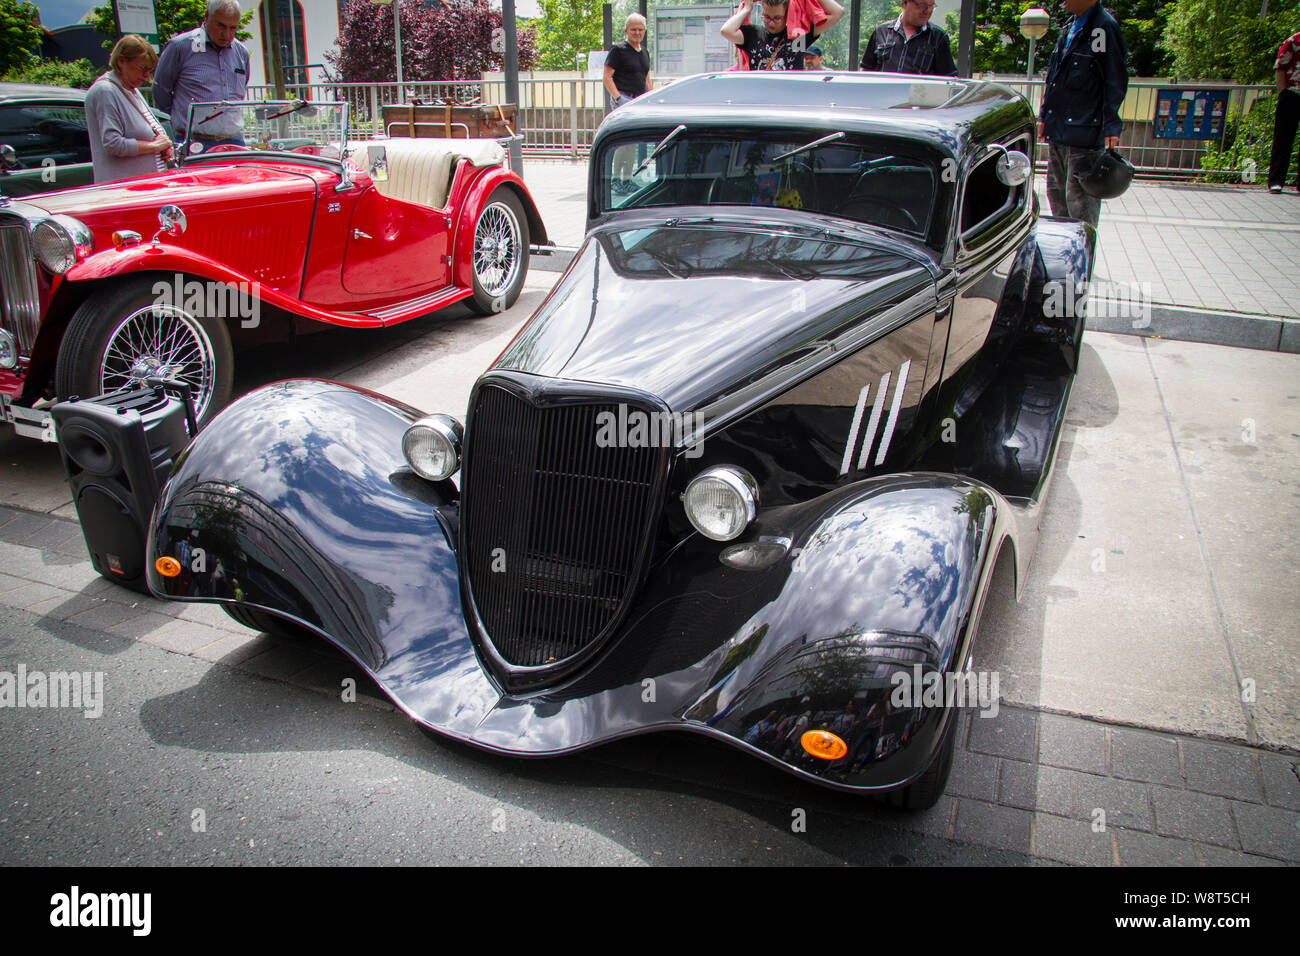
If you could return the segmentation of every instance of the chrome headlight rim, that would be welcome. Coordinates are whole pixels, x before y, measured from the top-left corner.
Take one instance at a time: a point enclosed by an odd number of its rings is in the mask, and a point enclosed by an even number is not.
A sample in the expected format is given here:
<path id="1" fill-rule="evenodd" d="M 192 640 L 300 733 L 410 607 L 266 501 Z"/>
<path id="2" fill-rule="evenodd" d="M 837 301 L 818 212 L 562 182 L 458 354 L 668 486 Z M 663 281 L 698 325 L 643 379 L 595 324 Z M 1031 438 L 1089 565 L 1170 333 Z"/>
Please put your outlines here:
<path id="1" fill-rule="evenodd" d="M 457 419 L 448 415 L 439 413 L 424 417 L 411 424 L 403 434 L 402 445 L 403 454 L 409 466 L 420 476 L 431 481 L 445 481 L 459 470 L 462 458 L 463 427 Z M 424 453 L 418 443 L 429 441 L 435 451 L 429 454 Z M 444 463 L 441 468 L 435 464 L 436 456 L 441 456 Z"/>
<path id="2" fill-rule="evenodd" d="M 738 466 L 720 465 L 710 467 L 693 478 L 687 485 L 682 495 L 683 508 L 690 523 L 700 534 L 711 540 L 722 542 L 735 540 L 751 525 L 757 514 L 759 491 L 757 482 L 747 470 Z M 739 516 L 744 519 L 734 523 L 730 531 L 714 532 L 708 528 L 693 511 L 694 492 L 711 483 L 716 484 L 735 497 Z"/>
<path id="3" fill-rule="evenodd" d="M 62 275 L 93 250 L 93 236 L 89 228 L 75 218 L 64 215 L 54 215 L 41 220 L 32 229 L 31 238 L 33 253 L 40 265 L 52 274 Z"/>
<path id="4" fill-rule="evenodd" d="M 0 369 L 7 370 L 15 368 L 19 361 L 19 347 L 15 336 L 8 330 L 0 329 Z"/>

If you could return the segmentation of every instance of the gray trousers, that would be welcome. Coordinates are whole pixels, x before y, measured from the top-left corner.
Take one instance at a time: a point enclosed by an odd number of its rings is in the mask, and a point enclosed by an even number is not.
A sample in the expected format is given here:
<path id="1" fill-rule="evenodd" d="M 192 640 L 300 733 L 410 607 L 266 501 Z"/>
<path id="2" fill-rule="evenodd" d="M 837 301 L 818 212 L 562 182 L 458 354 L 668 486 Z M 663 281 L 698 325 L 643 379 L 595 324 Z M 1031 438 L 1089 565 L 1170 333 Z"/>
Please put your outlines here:
<path id="1" fill-rule="evenodd" d="M 1077 165 L 1083 159 L 1096 151 L 1091 149 L 1050 144 L 1046 189 L 1052 214 L 1058 217 L 1075 218 L 1097 227 L 1102 200 L 1089 196 L 1080 186 L 1077 176 Z"/>

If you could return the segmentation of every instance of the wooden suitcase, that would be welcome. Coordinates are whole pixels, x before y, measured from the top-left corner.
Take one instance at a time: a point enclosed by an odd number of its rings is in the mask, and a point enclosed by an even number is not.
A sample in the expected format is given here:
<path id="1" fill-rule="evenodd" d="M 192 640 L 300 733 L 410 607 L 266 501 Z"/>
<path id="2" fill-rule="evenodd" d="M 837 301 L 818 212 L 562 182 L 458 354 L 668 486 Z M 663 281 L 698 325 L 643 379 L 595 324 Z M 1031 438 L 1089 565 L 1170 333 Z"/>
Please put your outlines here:
<path id="1" fill-rule="evenodd" d="M 499 138 L 513 136 L 515 132 L 518 107 L 514 104 L 460 106 L 451 104 L 433 105 L 404 104 L 386 104 L 381 108 L 386 135 L 422 138 Z"/>

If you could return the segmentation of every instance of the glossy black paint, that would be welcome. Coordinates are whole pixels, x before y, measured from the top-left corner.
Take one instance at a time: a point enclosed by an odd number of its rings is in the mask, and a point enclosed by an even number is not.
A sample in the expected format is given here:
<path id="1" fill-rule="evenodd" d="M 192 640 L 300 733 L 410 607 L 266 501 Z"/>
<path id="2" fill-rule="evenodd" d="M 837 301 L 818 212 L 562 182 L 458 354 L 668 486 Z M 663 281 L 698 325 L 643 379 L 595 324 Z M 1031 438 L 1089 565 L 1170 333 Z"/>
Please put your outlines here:
<path id="1" fill-rule="evenodd" d="M 670 222 L 644 211 L 598 217 L 568 272 L 475 389 L 491 382 L 537 405 L 622 402 L 691 420 L 663 455 L 662 489 L 632 593 L 609 630 L 565 666 L 524 675 L 496 655 L 472 600 L 459 547 L 464 517 L 456 485 L 419 480 L 401 458 L 401 435 L 419 412 L 372 394 L 325 382 L 283 382 L 240 399 L 198 437 L 176 470 L 156 511 L 150 558 L 169 554 L 191 568 L 168 580 L 151 571 L 150 587 L 175 600 L 240 601 L 307 626 L 352 654 L 409 715 L 434 730 L 491 750 L 537 756 L 568 752 L 631 734 L 669 728 L 709 734 L 826 786 L 877 791 L 907 784 L 931 764 L 953 710 L 890 704 L 890 675 L 919 666 L 925 674 L 955 674 L 967 666 L 991 576 L 1005 551 L 1023 585 L 1077 364 L 1083 320 L 1046 315 L 1046 283 L 1086 281 L 1091 272 L 1093 231 L 1078 223 L 1036 217 L 1029 188 L 979 228 L 957 235 L 967 184 L 961 178 L 950 195 L 945 241 L 921 243 L 868 226 L 784 209 L 678 210 Z M 963 177 L 989 157 L 988 142 L 1028 135 L 1028 106 L 999 87 L 953 81 L 824 82 L 815 78 L 682 81 L 672 96 L 619 109 L 602 128 L 596 146 L 689 107 L 698 122 L 752 122 L 767 88 L 806 102 L 777 103 L 781 121 L 809 125 L 809 98 L 844 88 L 885 102 L 905 87 L 912 99 L 946 103 L 884 116 L 881 109 L 825 107 L 839 121 L 914 139 L 959 159 Z M 678 499 L 692 477 L 716 463 L 745 467 L 760 487 L 759 517 L 736 541 L 722 544 L 694 533 Z M 840 728 L 851 750 L 829 763 L 754 732 L 772 711 Z M 692 107 L 707 87 L 750 100 Z M 472 458 L 476 422 L 466 428 L 466 454 Z M 196 547 L 208 558 L 204 570 L 192 570 Z"/>

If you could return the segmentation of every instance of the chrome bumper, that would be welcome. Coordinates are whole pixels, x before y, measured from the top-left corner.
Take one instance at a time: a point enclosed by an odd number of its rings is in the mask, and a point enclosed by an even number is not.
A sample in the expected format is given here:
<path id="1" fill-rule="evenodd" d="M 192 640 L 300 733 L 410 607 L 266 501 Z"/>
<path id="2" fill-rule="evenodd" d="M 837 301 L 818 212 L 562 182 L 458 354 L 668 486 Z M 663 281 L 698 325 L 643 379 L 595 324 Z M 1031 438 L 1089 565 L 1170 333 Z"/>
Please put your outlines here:
<path id="1" fill-rule="evenodd" d="M 23 407 L 15 404 L 9 395 L 0 394 L 0 421 L 13 425 L 14 431 L 19 436 L 52 443 L 57 441 L 53 420 L 48 410 Z"/>

